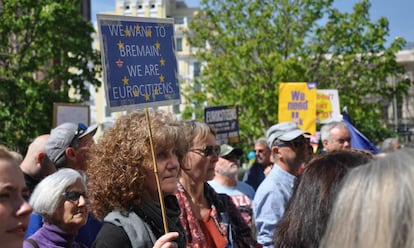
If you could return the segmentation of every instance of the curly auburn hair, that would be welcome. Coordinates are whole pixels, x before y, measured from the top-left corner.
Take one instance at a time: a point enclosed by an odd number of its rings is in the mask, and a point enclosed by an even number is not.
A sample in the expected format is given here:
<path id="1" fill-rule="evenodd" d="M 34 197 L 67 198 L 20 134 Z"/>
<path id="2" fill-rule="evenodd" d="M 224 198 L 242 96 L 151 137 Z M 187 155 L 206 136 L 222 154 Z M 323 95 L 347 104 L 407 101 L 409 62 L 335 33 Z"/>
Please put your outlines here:
<path id="1" fill-rule="evenodd" d="M 149 136 L 148 126 L 144 112 L 133 112 L 125 116 L 120 117 L 111 128 L 108 129 L 98 141 L 90 149 L 87 173 L 89 182 L 88 187 L 93 213 L 98 219 L 103 219 L 110 211 L 114 210 L 127 211 L 134 207 L 142 205 L 143 199 L 144 184 L 147 173 L 153 169 L 153 162 Z M 180 161 L 188 148 L 187 144 L 184 139 L 182 130 L 183 126 L 172 114 L 158 110 L 149 110 L 149 116 L 151 127 L 154 151 L 161 150 L 165 150 L 173 148 Z"/>

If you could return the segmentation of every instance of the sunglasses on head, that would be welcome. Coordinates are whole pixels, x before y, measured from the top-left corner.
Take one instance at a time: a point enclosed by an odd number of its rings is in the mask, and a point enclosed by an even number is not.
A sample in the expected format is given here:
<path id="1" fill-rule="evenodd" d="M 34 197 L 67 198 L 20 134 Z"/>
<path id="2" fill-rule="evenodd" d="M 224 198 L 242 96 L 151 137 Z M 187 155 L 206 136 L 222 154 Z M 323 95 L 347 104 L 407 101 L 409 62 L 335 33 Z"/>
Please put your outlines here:
<path id="1" fill-rule="evenodd" d="M 65 200 L 72 202 L 76 204 L 78 204 L 81 196 L 86 200 L 88 199 L 88 197 L 86 193 L 84 192 L 71 191 L 67 191 L 62 194 L 65 198 Z"/>
<path id="2" fill-rule="evenodd" d="M 82 123 L 78 123 L 78 126 L 77 131 L 76 131 L 74 136 L 70 144 L 70 147 L 74 146 L 75 145 L 76 145 L 79 140 L 79 137 L 85 133 L 88 127 L 84 124 Z"/>
<path id="3" fill-rule="evenodd" d="M 194 148 L 189 150 L 192 151 L 197 151 L 202 153 L 204 157 L 207 157 L 213 155 L 213 153 L 218 156 L 219 155 L 221 150 L 220 147 L 221 146 L 216 146 L 208 145 L 201 148 Z"/>

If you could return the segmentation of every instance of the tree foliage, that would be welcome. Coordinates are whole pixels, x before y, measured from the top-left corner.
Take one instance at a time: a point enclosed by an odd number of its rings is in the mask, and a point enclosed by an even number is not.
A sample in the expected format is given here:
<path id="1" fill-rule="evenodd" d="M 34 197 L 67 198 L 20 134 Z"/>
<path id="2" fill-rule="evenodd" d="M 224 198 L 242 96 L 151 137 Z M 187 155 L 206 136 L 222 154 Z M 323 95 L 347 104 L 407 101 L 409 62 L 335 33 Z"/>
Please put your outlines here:
<path id="1" fill-rule="evenodd" d="M 317 82 L 320 89 L 339 89 L 341 106 L 347 106 L 355 126 L 371 139 L 377 141 L 390 133 L 382 118 L 383 99 L 387 100 L 396 95 L 401 96 L 408 88 L 411 82 L 405 81 L 399 83 L 397 88 L 391 88 L 387 81 L 388 77 L 401 75 L 405 70 L 397 64 L 395 55 L 405 44 L 404 39 L 396 39 L 387 48 L 385 44 L 389 31 L 387 18 L 381 18 L 373 22 L 369 17 L 370 1 L 364 0 L 355 4 L 351 13 L 341 12 L 333 6 L 333 0 L 234 0 L 230 1 L 220 0 L 202 0 L 201 10 L 190 24 L 189 43 L 199 49 L 196 56 L 204 65 L 201 77 L 196 82 L 202 85 L 201 91 L 186 89 L 186 98 L 198 102 L 198 107 L 202 102 L 212 105 L 236 104 L 240 106 L 240 122 L 241 136 L 246 144 L 261 136 L 268 127 L 277 122 L 278 102 L 278 82 Z M 195 112 L 200 114 L 197 110 L 189 108 L 185 113 Z"/>
<path id="2" fill-rule="evenodd" d="M 53 110 L 53 102 L 70 102 L 83 101 L 88 98 L 89 92 L 85 85 L 85 81 L 97 86 L 101 83 L 94 77 L 101 72 L 99 53 L 92 49 L 92 39 L 91 35 L 94 30 L 91 24 L 81 16 L 79 0 L 64 0 L 60 1 L 46 0 L 33 1 L 29 0 L 0 0 L 0 62 L 0 142 L 11 148 L 23 153 L 29 140 L 40 134 L 49 132 L 52 126 Z M 76 99 L 69 99 L 69 91 L 80 97 Z"/>

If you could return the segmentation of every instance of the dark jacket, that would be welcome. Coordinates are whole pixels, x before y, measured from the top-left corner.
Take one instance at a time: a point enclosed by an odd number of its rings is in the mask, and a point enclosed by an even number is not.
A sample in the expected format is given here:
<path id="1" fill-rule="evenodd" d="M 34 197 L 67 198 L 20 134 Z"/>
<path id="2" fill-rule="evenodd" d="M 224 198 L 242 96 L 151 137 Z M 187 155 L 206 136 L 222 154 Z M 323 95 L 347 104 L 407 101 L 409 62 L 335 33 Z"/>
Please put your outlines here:
<path id="1" fill-rule="evenodd" d="M 129 248 L 133 247 L 131 242 L 143 244 L 139 247 L 150 247 L 152 248 L 156 240 L 165 234 L 160 205 L 154 202 L 146 201 L 142 206 L 133 208 L 131 211 L 121 212 L 113 212 L 105 218 L 104 223 L 92 247 L 106 247 Z M 186 247 L 185 238 L 183 229 L 179 219 L 180 211 L 176 198 L 172 195 L 164 197 L 164 200 L 169 232 L 179 232 L 179 237 L 174 242 L 178 243 L 178 247 Z M 134 219 L 134 221 L 129 221 L 128 218 Z"/>
<path id="2" fill-rule="evenodd" d="M 254 188 L 255 191 L 257 191 L 257 189 L 260 184 L 265 178 L 264 170 L 262 165 L 256 162 L 251 166 L 251 167 L 247 169 L 245 173 L 242 181 L 250 185 Z"/>

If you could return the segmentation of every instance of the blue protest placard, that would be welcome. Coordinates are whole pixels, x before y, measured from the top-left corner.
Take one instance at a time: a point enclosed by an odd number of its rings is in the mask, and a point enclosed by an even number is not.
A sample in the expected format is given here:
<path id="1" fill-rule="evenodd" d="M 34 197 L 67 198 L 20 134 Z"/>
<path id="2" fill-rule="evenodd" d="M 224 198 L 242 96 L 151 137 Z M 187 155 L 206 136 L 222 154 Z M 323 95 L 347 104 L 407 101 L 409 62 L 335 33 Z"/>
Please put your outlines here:
<path id="1" fill-rule="evenodd" d="M 238 118 L 238 107 L 234 105 L 229 105 L 227 106 L 222 106 L 206 107 L 204 110 L 204 122 L 210 125 L 215 129 L 216 133 L 216 142 L 218 145 L 225 144 L 239 143 L 240 139 L 239 135 Z"/>
<path id="2" fill-rule="evenodd" d="M 177 73 L 177 63 L 175 55 L 174 34 L 174 21 L 170 18 L 165 19 L 97 14 L 97 18 L 101 45 L 101 53 L 103 69 L 103 76 L 106 93 L 107 105 L 111 111 L 120 111 L 133 108 L 143 108 L 177 104 L 181 103 L 179 85 Z"/>

